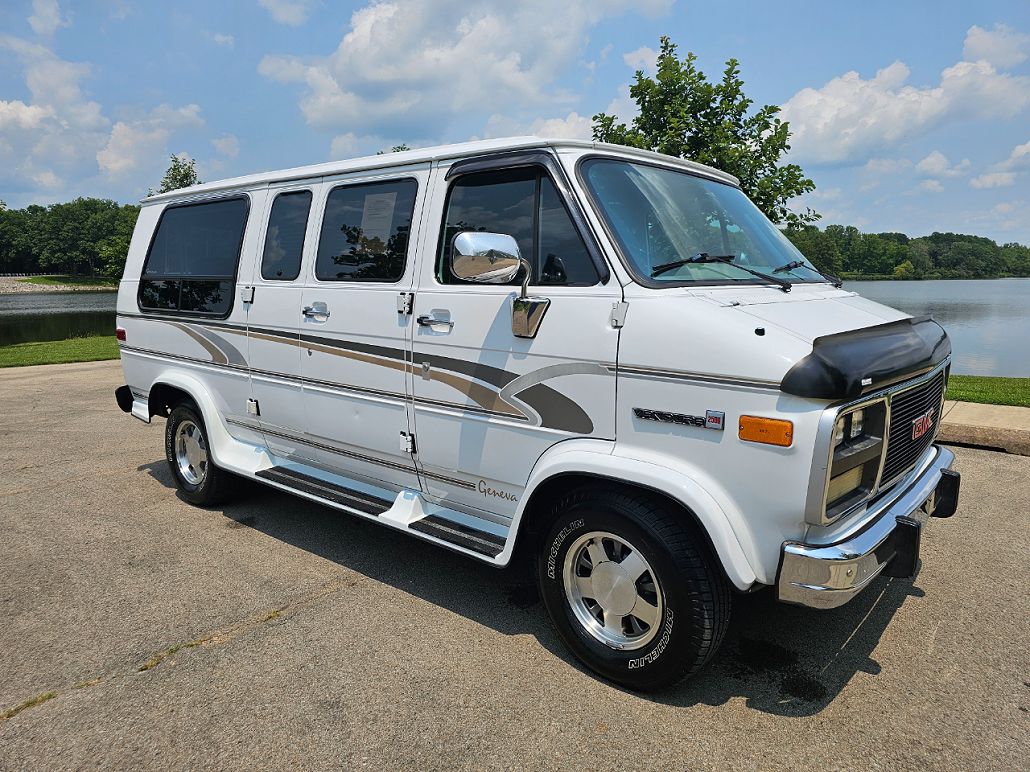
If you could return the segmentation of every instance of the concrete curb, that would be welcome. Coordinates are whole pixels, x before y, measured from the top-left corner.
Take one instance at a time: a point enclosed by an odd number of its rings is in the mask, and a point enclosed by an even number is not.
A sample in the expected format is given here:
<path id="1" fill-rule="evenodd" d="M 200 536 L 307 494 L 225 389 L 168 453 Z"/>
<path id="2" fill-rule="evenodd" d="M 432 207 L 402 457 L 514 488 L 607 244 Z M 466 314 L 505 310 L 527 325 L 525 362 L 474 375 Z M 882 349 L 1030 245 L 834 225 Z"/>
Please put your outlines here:
<path id="1" fill-rule="evenodd" d="M 990 405 L 951 401 L 947 401 L 944 407 L 944 413 L 938 440 L 947 443 L 957 443 L 989 448 L 999 448 L 1013 454 L 1030 456 L 1030 408 Z"/>

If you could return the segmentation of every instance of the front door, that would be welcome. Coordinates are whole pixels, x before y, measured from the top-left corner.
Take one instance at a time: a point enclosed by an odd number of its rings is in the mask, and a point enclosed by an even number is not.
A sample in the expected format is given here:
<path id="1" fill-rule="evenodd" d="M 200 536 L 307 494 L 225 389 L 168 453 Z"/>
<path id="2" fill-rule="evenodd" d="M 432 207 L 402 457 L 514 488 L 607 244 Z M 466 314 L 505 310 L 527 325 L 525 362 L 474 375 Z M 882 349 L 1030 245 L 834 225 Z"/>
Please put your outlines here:
<path id="1" fill-rule="evenodd" d="M 618 282 L 601 283 L 598 266 L 570 214 L 567 201 L 544 166 L 530 165 L 452 176 L 446 196 L 436 195 L 425 220 L 435 227 L 425 242 L 414 312 L 417 321 L 412 344 L 414 426 L 424 489 L 433 501 L 459 509 L 483 510 L 508 519 L 514 514 L 536 460 L 553 444 L 576 437 L 614 439 L 615 379 L 618 333 L 609 323 L 613 305 L 622 299 Z M 472 230 L 512 235 L 532 267 L 530 293 L 552 301 L 534 339 L 519 338 L 512 333 L 512 303 L 518 294 L 518 286 L 461 283 L 450 271 L 451 246 L 457 233 Z"/>
<path id="2" fill-rule="evenodd" d="M 398 311 L 399 300 L 410 291 L 414 274 L 414 239 L 430 173 L 428 168 L 376 178 L 343 179 L 327 183 L 313 274 L 304 291 L 300 344 L 307 432 L 320 465 L 330 471 L 392 489 L 418 489 L 418 478 L 407 440 L 409 429 L 408 357 L 411 317 Z"/>

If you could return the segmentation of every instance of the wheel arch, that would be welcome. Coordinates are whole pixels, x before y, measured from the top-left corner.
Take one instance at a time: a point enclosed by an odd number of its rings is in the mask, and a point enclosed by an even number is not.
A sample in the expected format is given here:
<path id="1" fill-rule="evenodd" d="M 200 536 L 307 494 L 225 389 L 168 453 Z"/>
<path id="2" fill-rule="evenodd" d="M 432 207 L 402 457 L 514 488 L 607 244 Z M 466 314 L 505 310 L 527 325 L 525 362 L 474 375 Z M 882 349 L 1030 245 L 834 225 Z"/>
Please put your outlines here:
<path id="1" fill-rule="evenodd" d="M 226 429 L 213 396 L 201 380 L 188 373 L 174 370 L 166 370 L 153 380 L 148 395 L 148 409 L 151 416 L 157 415 L 167 417 L 172 409 L 184 399 L 193 403 L 199 411 L 208 438 L 209 450 L 215 463 L 220 467 L 234 469 L 240 467 L 231 456 L 231 449 L 235 442 Z"/>
<path id="2" fill-rule="evenodd" d="M 610 442 L 606 448 L 590 447 L 554 448 L 542 457 L 533 472 L 511 527 L 513 537 L 497 561 L 503 563 L 525 556 L 548 525 L 549 504 L 559 495 L 574 486 L 595 483 L 620 486 L 658 496 L 684 514 L 701 535 L 729 581 L 737 590 L 746 591 L 757 581 L 757 574 L 726 513 L 705 489 L 680 470 L 646 461 L 615 456 Z M 596 441 L 583 441 L 588 445 Z"/>

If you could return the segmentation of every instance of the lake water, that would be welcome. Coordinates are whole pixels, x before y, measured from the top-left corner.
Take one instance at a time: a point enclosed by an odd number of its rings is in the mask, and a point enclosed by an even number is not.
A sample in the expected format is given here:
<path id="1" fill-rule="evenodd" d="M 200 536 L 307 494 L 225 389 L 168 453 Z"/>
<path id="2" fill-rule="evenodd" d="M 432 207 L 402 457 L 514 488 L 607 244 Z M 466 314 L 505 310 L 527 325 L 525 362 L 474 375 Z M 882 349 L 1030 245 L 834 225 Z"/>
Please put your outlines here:
<path id="1" fill-rule="evenodd" d="M 953 373 L 1015 377 L 1030 377 L 1030 279 L 999 279 L 989 280 L 845 282 L 844 287 L 870 299 L 901 310 L 914 316 L 930 315 L 948 331 L 953 347 Z"/>
<path id="2" fill-rule="evenodd" d="M 0 346 L 24 342 L 56 340 L 93 335 L 114 335 L 116 292 L 89 292 L 85 293 L 25 293 L 0 295 Z"/>
<path id="3" fill-rule="evenodd" d="M 954 372 L 964 374 L 1030 377 L 1030 279 L 1004 279 L 1000 280 L 877 282 L 845 282 L 845 288 L 915 316 L 930 315 L 945 327 L 952 339 Z M 18 342 L 55 340 L 86 335 L 114 334 L 116 292 L 94 293 L 31 293 L 0 296 L 0 346 Z"/>

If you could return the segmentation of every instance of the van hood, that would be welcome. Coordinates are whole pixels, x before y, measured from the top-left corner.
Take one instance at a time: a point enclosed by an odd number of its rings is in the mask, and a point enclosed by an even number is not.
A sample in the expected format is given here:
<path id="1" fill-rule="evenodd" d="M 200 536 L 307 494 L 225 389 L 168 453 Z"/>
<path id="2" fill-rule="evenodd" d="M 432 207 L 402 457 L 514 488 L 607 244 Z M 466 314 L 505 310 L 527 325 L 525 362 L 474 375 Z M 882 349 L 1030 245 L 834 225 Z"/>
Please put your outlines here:
<path id="1" fill-rule="evenodd" d="M 851 399 L 927 371 L 942 363 L 950 356 L 951 346 L 947 335 L 941 326 L 928 317 L 915 318 L 891 308 L 842 291 L 829 292 L 825 289 L 803 292 L 792 302 L 783 298 L 745 304 L 740 297 L 730 303 L 741 312 L 775 327 L 811 344 L 811 352 L 796 362 L 787 372 L 780 384 L 781 391 L 799 396 L 832 399 Z"/>
<path id="2" fill-rule="evenodd" d="M 942 327 L 928 317 L 917 318 L 837 288 L 815 285 L 789 293 L 754 291 L 709 294 L 709 299 L 762 322 L 811 346 L 811 352 L 797 360 L 784 376 L 780 384 L 781 391 L 799 396 L 832 399 L 851 399 L 930 370 L 945 361 L 951 354 L 950 340 Z"/>
<path id="3" fill-rule="evenodd" d="M 795 285 L 792 292 L 784 293 L 773 287 L 750 288 L 744 291 L 722 289 L 695 293 L 721 305 L 733 307 L 746 314 L 775 327 L 807 343 L 823 336 L 855 330 L 911 318 L 908 314 L 861 297 L 855 293 L 822 285 Z"/>

